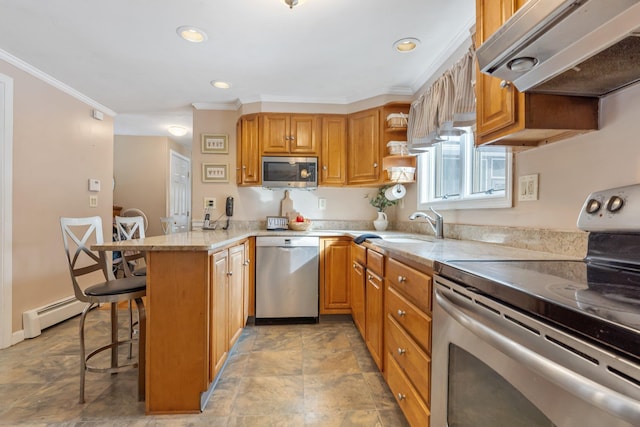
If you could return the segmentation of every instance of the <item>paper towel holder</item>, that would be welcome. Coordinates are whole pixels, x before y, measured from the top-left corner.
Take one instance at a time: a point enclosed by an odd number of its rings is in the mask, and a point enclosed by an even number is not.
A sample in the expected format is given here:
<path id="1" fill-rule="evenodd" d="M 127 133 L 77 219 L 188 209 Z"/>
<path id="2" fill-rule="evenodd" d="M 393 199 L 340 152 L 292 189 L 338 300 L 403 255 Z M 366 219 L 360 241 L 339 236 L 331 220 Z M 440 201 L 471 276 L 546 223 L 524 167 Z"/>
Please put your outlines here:
<path id="1" fill-rule="evenodd" d="M 387 199 L 392 201 L 402 199 L 406 194 L 406 188 L 401 184 L 398 183 L 386 189 L 384 194 Z"/>

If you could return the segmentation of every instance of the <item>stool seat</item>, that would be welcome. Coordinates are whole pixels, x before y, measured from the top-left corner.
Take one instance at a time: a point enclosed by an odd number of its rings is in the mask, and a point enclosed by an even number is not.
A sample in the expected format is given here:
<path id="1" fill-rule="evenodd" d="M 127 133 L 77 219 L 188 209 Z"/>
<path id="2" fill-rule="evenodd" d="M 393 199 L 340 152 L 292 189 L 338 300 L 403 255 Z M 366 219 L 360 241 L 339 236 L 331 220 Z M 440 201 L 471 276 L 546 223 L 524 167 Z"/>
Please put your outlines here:
<path id="1" fill-rule="evenodd" d="M 90 286 L 84 290 L 84 294 L 92 296 L 104 296 L 124 294 L 133 293 L 142 291 L 143 293 L 146 289 L 146 277 L 143 276 L 139 277 L 129 277 L 107 281 Z"/>

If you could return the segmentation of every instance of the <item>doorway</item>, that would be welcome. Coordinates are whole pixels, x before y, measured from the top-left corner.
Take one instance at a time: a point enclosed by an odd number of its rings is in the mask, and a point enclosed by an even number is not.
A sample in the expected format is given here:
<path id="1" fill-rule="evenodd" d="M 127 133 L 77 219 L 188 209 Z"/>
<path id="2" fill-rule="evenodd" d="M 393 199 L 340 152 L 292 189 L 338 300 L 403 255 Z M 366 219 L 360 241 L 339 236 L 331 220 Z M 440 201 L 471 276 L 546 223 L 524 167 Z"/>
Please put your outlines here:
<path id="1" fill-rule="evenodd" d="M 12 153 L 13 141 L 13 79 L 0 73 L 0 200 L 0 233 L 2 240 L 0 247 L 0 348 L 5 348 L 11 346 L 12 326 L 12 165 L 13 157 Z"/>
<path id="2" fill-rule="evenodd" d="M 169 208 L 169 214 L 173 219 L 173 227 L 172 232 L 182 232 L 190 230 L 191 183 L 190 173 L 191 169 L 191 163 L 190 159 L 170 149 L 170 179 L 169 198 L 168 202 Z"/>

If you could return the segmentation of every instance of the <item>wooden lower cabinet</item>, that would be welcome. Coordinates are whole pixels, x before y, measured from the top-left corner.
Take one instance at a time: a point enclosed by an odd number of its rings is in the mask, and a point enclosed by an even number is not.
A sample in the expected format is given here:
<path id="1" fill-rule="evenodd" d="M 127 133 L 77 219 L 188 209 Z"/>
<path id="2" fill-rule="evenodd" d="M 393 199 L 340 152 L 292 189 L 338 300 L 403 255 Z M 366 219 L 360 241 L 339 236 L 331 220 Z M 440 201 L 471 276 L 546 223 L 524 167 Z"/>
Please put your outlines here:
<path id="1" fill-rule="evenodd" d="M 431 361 L 431 315 L 432 269 L 423 266 L 409 265 L 392 257 L 387 257 L 385 265 L 385 286 L 384 301 L 385 305 L 384 344 L 385 353 L 384 362 L 385 369 L 384 374 L 387 382 L 407 419 L 412 426 L 428 426 L 430 411 Z"/>
<path id="2" fill-rule="evenodd" d="M 244 294 L 245 285 L 244 281 L 245 261 L 245 245 L 243 241 L 242 243 L 217 252 L 212 255 L 210 306 L 212 307 L 210 319 L 210 358 L 209 381 L 212 382 L 220 372 L 228 356 L 228 353 L 239 337 L 245 324 L 244 315 L 245 311 Z"/>
<path id="3" fill-rule="evenodd" d="M 351 293 L 349 284 L 350 252 L 351 238 L 320 238 L 320 273 L 319 277 L 320 283 L 320 314 L 351 314 Z"/>

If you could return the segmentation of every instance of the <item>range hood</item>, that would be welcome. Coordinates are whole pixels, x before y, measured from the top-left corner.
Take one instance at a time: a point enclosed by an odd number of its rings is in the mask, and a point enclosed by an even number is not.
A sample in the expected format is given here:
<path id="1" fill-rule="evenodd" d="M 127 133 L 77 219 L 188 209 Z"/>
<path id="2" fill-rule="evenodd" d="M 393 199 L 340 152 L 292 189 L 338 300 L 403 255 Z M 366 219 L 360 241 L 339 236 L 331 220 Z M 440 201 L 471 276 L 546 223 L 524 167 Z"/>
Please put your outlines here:
<path id="1" fill-rule="evenodd" d="M 640 0 L 530 0 L 477 49 L 476 55 L 482 72 L 513 83 L 517 89 L 523 92 L 530 92 L 599 97 L 634 83 L 640 80 Z"/>

